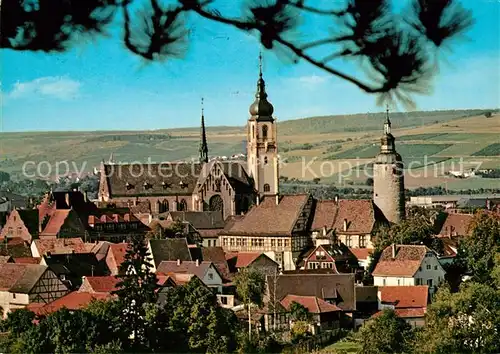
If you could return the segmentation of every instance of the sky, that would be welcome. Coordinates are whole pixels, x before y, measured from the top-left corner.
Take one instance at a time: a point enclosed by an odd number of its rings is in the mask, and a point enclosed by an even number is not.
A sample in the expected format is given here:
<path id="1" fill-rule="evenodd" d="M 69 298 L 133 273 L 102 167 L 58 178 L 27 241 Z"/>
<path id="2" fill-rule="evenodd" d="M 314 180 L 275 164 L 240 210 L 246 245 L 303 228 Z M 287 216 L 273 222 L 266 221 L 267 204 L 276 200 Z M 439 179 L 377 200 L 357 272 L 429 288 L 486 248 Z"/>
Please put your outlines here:
<path id="1" fill-rule="evenodd" d="M 256 37 L 201 19 L 189 18 L 191 34 L 189 44 L 182 58 L 159 63 L 146 63 L 126 50 L 120 40 L 120 27 L 111 27 L 109 38 L 98 38 L 93 42 L 80 45 L 65 53 L 53 54 L 0 50 L 1 94 L 0 131 L 137 130 L 148 130 L 199 126 L 201 98 L 205 101 L 205 119 L 208 126 L 243 126 L 249 116 L 248 107 L 253 102 L 258 74 L 258 56 L 260 45 Z M 463 6 L 473 11 L 475 24 L 466 36 L 438 53 L 439 71 L 434 79 L 432 94 L 414 97 L 417 110 L 484 108 L 500 108 L 500 2 L 496 0 L 462 0 Z M 351 84 L 328 74 L 306 63 L 293 64 L 280 52 L 264 51 L 264 76 L 269 97 L 275 108 L 275 116 L 280 120 L 296 119 L 312 116 L 378 112 L 384 109 L 376 105 L 376 97 L 365 93 Z M 316 19 L 305 21 L 300 29 L 308 28 L 302 38 L 312 34 L 320 34 L 326 23 Z M 360 68 L 352 63 L 340 61 L 335 63 L 335 68 L 363 78 Z M 220 0 L 219 10 L 225 14 L 237 13 L 233 1 Z M 396 8 L 400 11 L 406 0 L 396 0 Z M 404 111 L 404 107 L 392 107 L 396 111 Z M 330 4 L 327 0 L 317 0 L 317 3 Z"/>

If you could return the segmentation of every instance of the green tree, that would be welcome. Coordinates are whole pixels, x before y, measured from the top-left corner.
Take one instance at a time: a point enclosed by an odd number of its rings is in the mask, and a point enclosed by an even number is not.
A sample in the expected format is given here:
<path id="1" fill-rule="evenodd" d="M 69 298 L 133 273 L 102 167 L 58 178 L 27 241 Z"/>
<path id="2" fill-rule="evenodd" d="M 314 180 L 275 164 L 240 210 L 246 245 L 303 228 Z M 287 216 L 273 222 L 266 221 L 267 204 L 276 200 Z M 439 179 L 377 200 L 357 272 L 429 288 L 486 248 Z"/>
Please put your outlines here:
<path id="1" fill-rule="evenodd" d="M 356 335 L 356 340 L 360 343 L 361 349 L 361 353 L 366 354 L 374 354 L 403 353 L 409 351 L 412 343 L 413 336 L 411 326 L 402 319 L 396 315 L 394 311 L 390 309 L 386 309 L 378 317 L 368 320 L 364 324 Z"/>
<path id="2" fill-rule="evenodd" d="M 11 178 L 9 173 L 2 171 L 0 171 L 0 184 L 4 183 L 2 182 L 6 182 L 10 181 L 10 177 Z"/>
<path id="3" fill-rule="evenodd" d="M 295 321 L 308 321 L 310 318 L 310 314 L 308 309 L 301 304 L 300 304 L 296 302 L 292 302 L 290 305 L 290 309 L 289 310 L 291 318 Z"/>
<path id="4" fill-rule="evenodd" d="M 234 280 L 238 297 L 244 303 L 248 310 L 248 330 L 249 339 L 251 340 L 252 325 L 251 324 L 251 309 L 252 305 L 259 307 L 263 306 L 263 299 L 265 291 L 265 277 L 263 273 L 251 267 L 242 269 L 236 276 Z"/>
<path id="5" fill-rule="evenodd" d="M 493 282 L 494 286 L 500 291 L 500 252 L 498 252 L 495 254 L 494 261 L 494 265 L 491 275 Z"/>
<path id="6" fill-rule="evenodd" d="M 500 337 L 498 333 L 500 326 L 500 292 L 486 285 L 472 282 L 462 284 L 460 291 L 452 294 L 448 288 L 439 289 L 426 313 L 426 323 L 422 332 L 418 334 L 415 343 L 417 353 L 497 353 L 500 346 Z"/>
<path id="7" fill-rule="evenodd" d="M 494 258 L 496 253 L 500 252 L 500 217 L 492 213 L 486 213 L 481 211 L 476 213 L 470 226 L 471 234 L 463 239 L 460 244 L 457 256 L 459 262 L 463 263 L 476 281 L 487 283 L 491 281 L 491 273 L 495 265 Z"/>
<path id="8" fill-rule="evenodd" d="M 156 303 L 157 299 L 158 280 L 155 274 L 151 271 L 152 265 L 152 261 L 144 237 L 140 235 L 133 235 L 125 256 L 124 260 L 120 266 L 117 286 L 117 290 L 112 292 L 118 296 L 118 300 L 122 310 L 121 319 L 129 328 L 133 337 L 132 342 L 132 347 L 136 350 L 147 345 L 147 339 L 145 335 L 147 325 L 145 319 L 147 303 Z"/>

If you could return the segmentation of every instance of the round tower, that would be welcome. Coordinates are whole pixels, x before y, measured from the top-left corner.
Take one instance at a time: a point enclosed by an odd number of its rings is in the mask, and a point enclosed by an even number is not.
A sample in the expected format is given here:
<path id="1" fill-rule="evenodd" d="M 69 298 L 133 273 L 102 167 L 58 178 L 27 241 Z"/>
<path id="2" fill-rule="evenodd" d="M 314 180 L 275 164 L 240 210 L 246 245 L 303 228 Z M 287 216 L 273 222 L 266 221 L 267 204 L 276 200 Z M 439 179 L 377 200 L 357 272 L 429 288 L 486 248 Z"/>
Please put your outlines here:
<path id="1" fill-rule="evenodd" d="M 395 143 L 395 139 L 391 132 L 391 123 L 389 117 L 389 111 L 387 108 L 386 115 L 386 120 L 384 124 L 384 134 L 381 139 L 381 149 L 374 162 L 373 171 L 373 178 L 374 202 L 390 223 L 398 223 L 405 218 L 405 198 L 404 175 L 404 165 L 400 154 L 396 153 Z"/>

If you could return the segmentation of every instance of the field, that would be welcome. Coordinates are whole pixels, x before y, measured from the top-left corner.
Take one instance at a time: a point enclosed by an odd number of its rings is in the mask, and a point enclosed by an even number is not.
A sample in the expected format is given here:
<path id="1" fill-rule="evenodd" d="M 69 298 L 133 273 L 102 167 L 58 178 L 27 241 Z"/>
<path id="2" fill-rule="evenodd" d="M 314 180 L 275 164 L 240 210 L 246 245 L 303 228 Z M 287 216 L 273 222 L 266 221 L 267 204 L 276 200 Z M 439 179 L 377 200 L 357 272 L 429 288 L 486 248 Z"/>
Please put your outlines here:
<path id="1" fill-rule="evenodd" d="M 500 168 L 500 113 L 486 119 L 481 110 L 463 110 L 457 111 L 414 112 L 402 114 L 390 114 L 398 151 L 409 168 L 405 177 L 406 186 L 410 187 L 442 185 L 451 188 L 498 188 L 500 181 L 477 178 L 471 179 L 454 179 L 445 175 L 447 171 L 462 168 Z M 40 164 L 54 172 L 56 164 L 67 160 L 71 170 L 62 172 L 91 171 L 112 155 L 115 161 L 128 162 L 153 162 L 187 160 L 198 157 L 199 127 L 171 130 L 139 131 L 53 132 L 15 133 L 0 133 L 0 170 L 20 176 L 24 168 L 26 172 L 34 172 Z M 371 163 L 378 152 L 384 113 L 309 118 L 280 122 L 278 129 L 280 154 L 283 162 L 280 172 L 283 176 L 305 180 L 320 178 L 324 183 L 349 184 L 363 184 L 371 171 Z M 246 133 L 244 127 L 209 127 L 207 130 L 210 156 L 228 156 L 245 152 Z"/>

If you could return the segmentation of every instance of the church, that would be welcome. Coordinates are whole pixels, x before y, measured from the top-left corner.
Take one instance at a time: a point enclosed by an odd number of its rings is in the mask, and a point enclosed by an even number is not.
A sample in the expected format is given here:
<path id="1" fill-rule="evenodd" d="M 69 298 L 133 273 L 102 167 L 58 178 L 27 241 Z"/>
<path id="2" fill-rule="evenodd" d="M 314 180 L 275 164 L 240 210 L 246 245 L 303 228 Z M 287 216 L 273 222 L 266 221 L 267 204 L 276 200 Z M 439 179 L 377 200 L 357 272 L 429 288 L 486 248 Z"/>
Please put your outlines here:
<path id="1" fill-rule="evenodd" d="M 141 204 L 155 216 L 170 211 L 221 211 L 225 220 L 230 216 L 245 214 L 253 204 L 257 204 L 266 196 L 278 197 L 278 162 L 276 122 L 272 115 L 274 110 L 272 104 L 268 101 L 262 71 L 262 59 L 260 56 L 260 67 L 255 100 L 249 107 L 250 116 L 247 126 L 247 161 L 229 161 L 213 160 L 209 161 L 209 151 L 205 127 L 205 119 L 203 109 L 201 116 L 201 132 L 199 154 L 199 162 L 167 162 L 156 164 L 128 164 L 100 163 L 100 184 L 98 196 L 100 202 L 120 207 L 135 207 Z"/>

